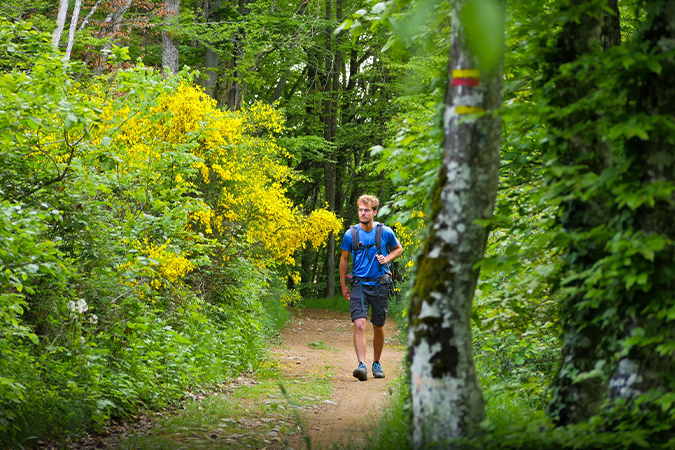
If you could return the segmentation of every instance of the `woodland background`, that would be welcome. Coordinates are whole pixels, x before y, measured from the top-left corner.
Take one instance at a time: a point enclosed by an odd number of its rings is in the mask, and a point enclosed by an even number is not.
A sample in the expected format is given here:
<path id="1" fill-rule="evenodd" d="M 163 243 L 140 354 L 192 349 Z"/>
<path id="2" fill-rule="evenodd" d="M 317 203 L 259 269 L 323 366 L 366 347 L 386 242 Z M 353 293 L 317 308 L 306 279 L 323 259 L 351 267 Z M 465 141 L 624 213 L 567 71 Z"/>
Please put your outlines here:
<path id="1" fill-rule="evenodd" d="M 107 420 L 178 402 L 188 387 L 207 387 L 244 371 L 255 371 L 265 360 L 265 340 L 282 325 L 286 305 L 335 295 L 337 250 L 343 231 L 356 220 L 355 201 L 363 193 L 375 194 L 385 203 L 377 217 L 396 229 L 406 252 L 395 265 L 402 300 L 408 301 L 429 220 L 437 218 L 437 187 L 442 158 L 452 10 L 465 2 L 393 0 L 389 2 L 166 0 L 5 0 L 0 3 L 0 169 L 2 204 L 0 235 L 0 434 L 3 445 L 20 447 L 106 425 Z M 466 427 L 458 435 L 483 448 L 596 448 L 675 447 L 671 433 L 674 411 L 673 221 L 675 113 L 675 1 L 533 0 L 506 3 L 500 177 L 494 216 L 480 225 L 491 230 L 480 272 L 471 311 L 474 357 L 488 416 L 477 438 Z M 488 27 L 473 36 L 477 54 L 500 41 L 501 35 Z M 475 0 L 481 14 L 468 23 L 478 29 L 495 2 Z M 403 427 L 410 431 L 410 405 L 402 401 Z M 421 311 L 414 306 L 409 313 L 413 326 Z"/>

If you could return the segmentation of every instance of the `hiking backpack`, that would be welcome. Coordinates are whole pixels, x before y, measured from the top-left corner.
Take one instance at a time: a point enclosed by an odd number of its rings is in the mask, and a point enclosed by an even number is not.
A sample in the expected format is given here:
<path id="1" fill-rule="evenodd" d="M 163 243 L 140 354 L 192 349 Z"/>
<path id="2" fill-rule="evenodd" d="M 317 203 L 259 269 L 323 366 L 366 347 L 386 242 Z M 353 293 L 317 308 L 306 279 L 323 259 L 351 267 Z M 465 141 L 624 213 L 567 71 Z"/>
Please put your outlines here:
<path id="1" fill-rule="evenodd" d="M 373 246 L 373 244 L 371 244 L 360 249 L 359 247 L 358 228 L 357 230 L 358 225 L 351 225 L 350 227 L 352 238 L 352 246 L 353 260 L 355 261 L 357 250 L 364 250 Z M 378 254 L 381 254 L 381 240 L 382 236 L 383 224 L 381 223 L 377 223 L 376 228 L 375 244 L 374 245 L 377 248 Z"/>
<path id="2" fill-rule="evenodd" d="M 372 244 L 359 248 L 358 229 L 357 230 L 358 225 L 351 225 L 350 227 L 352 238 L 352 260 L 355 265 L 356 253 L 360 250 L 365 250 L 371 247 L 376 246 L 378 255 L 382 253 L 382 249 L 381 244 L 383 227 L 383 223 L 377 223 L 376 227 L 375 244 Z M 391 292 L 394 292 L 395 286 L 393 275 L 394 275 L 393 267 L 389 264 L 387 264 L 390 271 L 389 278 L 389 283 Z M 351 273 L 346 276 L 351 280 L 353 278 Z M 378 303 L 379 301 L 379 291 L 378 293 Z M 398 305 L 398 297 L 396 297 L 397 303 Z"/>

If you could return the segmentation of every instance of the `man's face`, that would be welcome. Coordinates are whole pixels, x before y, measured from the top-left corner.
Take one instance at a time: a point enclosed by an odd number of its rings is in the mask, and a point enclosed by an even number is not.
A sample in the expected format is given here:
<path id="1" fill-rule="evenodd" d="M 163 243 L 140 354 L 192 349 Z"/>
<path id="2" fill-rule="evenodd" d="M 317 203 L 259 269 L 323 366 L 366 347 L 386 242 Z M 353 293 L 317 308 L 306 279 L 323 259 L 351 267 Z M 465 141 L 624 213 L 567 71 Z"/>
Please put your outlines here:
<path id="1" fill-rule="evenodd" d="M 375 218 L 376 212 L 368 206 L 363 204 L 358 204 L 358 211 L 360 223 L 366 224 L 371 222 Z"/>

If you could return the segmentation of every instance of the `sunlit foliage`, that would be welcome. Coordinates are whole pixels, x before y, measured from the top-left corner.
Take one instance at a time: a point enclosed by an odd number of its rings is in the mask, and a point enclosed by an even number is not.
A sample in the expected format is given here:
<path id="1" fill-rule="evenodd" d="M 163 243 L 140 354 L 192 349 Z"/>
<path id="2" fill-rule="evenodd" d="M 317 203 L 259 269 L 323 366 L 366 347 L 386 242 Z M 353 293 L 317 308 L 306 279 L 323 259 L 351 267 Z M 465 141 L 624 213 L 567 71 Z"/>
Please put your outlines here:
<path id="1" fill-rule="evenodd" d="M 333 213 L 323 209 L 301 213 L 285 194 L 299 176 L 291 170 L 286 151 L 277 144 L 276 137 L 283 129 L 283 115 L 271 105 L 252 104 L 233 114 L 220 109 L 192 83 L 190 72 L 165 80 L 160 72 L 140 65 L 124 70 L 116 63 L 125 59 L 125 49 L 114 48 L 109 62 L 119 70 L 98 79 L 77 79 L 48 40 L 26 23 L 0 23 L 0 100 L 0 206 L 0 390 L 0 444 L 8 445 L 72 433 L 135 412 L 139 406 L 162 407 L 177 401 L 189 386 L 205 386 L 256 368 L 262 359 L 267 322 L 281 326 L 277 313 L 265 314 L 262 302 L 272 281 L 292 266 L 294 251 L 310 243 L 318 248 L 341 225 Z"/>

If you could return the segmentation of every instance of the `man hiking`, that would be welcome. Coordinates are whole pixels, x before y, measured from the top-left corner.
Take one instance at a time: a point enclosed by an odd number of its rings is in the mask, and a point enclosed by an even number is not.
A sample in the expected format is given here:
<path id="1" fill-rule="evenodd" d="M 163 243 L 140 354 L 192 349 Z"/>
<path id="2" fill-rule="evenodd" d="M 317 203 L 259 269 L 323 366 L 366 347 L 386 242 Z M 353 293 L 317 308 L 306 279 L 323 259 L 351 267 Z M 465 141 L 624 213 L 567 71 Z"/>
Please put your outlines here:
<path id="1" fill-rule="evenodd" d="M 384 378 L 385 374 L 379 361 L 383 350 L 385 336 L 384 327 L 388 310 L 391 276 L 389 264 L 401 254 L 403 249 L 392 229 L 374 221 L 380 202 L 375 196 L 363 195 L 357 200 L 359 220 L 359 224 L 352 226 L 345 234 L 341 247 L 342 251 L 340 263 L 340 278 L 343 296 L 350 301 L 351 318 L 354 324 L 354 345 L 359 364 L 352 375 L 361 381 L 367 380 L 367 368 L 365 364 L 366 346 L 365 330 L 369 307 L 372 308 L 371 316 L 374 332 L 373 344 L 374 358 L 372 373 L 375 378 Z M 347 283 L 350 253 L 353 266 L 350 288 Z"/>

